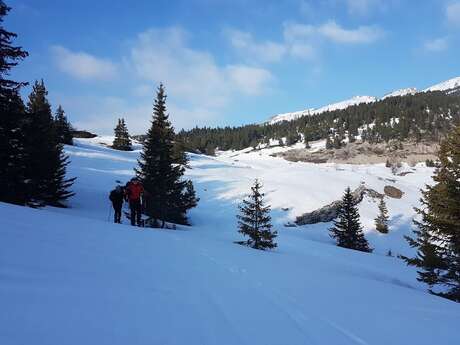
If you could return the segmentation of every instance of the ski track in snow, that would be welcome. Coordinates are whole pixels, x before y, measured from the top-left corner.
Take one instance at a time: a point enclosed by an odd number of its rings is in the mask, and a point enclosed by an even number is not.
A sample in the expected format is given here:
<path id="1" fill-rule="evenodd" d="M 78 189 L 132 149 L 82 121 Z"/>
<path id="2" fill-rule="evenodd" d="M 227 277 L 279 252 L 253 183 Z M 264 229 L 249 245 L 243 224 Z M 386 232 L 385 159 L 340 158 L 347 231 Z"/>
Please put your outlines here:
<path id="1" fill-rule="evenodd" d="M 140 151 L 117 152 L 99 143 L 110 144 L 110 138 L 78 139 L 75 147 L 65 147 L 71 158 L 68 175 L 79 177 L 73 187 L 77 194 L 70 202 L 70 208 L 35 210 L 0 203 L 0 215 L 4 221 L 0 229 L 0 302 L 3 311 L 0 315 L 0 344 L 12 345 L 37 344 L 93 344 L 104 345 L 141 344 L 228 344 L 293 345 L 318 344 L 357 345 L 402 344 L 454 344 L 458 339 L 456 328 L 460 313 L 460 305 L 428 294 L 425 286 L 416 281 L 416 271 L 397 259 L 384 256 L 389 248 L 395 253 L 412 254 L 402 237 L 411 232 L 411 220 L 420 195 L 419 188 L 431 180 L 432 169 L 421 166 L 403 168 L 412 174 L 394 177 L 383 165 L 353 166 L 348 165 L 292 163 L 269 155 L 277 148 L 253 152 L 222 152 L 216 157 L 192 155 L 187 175 L 193 180 L 201 202 L 190 214 L 193 227 L 178 227 L 177 231 L 131 228 L 125 219 L 123 225 L 110 224 L 108 193 L 118 181 L 125 183 L 131 176 Z M 380 235 L 373 230 L 373 220 L 377 213 L 377 203 L 365 198 L 359 208 L 366 235 L 375 249 L 375 254 L 365 254 L 336 247 L 328 235 L 329 222 L 287 229 L 282 225 L 304 212 L 310 211 L 339 198 L 346 186 L 357 187 L 362 181 L 379 192 L 389 183 L 405 192 L 403 199 L 386 199 L 392 220 L 389 235 Z M 278 249 L 263 253 L 234 243 L 242 238 L 236 230 L 237 203 L 247 192 L 256 176 L 264 183 L 278 237 Z"/>

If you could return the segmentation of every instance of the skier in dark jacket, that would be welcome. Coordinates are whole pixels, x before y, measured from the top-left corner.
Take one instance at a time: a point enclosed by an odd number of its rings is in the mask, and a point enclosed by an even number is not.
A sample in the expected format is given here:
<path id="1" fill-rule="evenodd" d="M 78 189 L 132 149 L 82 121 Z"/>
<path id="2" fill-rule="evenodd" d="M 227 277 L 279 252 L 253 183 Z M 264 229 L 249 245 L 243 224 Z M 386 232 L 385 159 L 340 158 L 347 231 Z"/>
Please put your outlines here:
<path id="1" fill-rule="evenodd" d="M 121 223 L 121 218 L 123 201 L 124 197 L 124 191 L 123 187 L 119 186 L 118 185 L 115 189 L 110 192 L 109 199 L 111 200 L 114 211 L 114 222 L 117 223 Z"/>
<path id="2" fill-rule="evenodd" d="M 144 192 L 144 188 L 140 182 L 137 178 L 133 178 L 125 187 L 125 197 L 129 204 L 131 213 L 130 215 L 131 225 L 136 226 L 136 222 L 139 227 L 142 225 L 142 221 L 141 217 L 142 209 L 141 197 L 143 196 Z"/>

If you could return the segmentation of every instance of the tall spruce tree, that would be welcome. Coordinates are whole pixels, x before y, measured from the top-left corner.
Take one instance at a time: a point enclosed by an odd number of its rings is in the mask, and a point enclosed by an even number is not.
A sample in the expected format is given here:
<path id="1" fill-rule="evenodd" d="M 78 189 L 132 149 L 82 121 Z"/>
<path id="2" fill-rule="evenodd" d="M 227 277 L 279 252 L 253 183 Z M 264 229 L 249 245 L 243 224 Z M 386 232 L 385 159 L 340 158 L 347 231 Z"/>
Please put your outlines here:
<path id="1" fill-rule="evenodd" d="M 187 159 L 184 152 L 174 145 L 175 134 L 167 113 L 165 89 L 162 84 L 158 88 L 154 105 L 151 126 L 144 142 L 138 169 L 135 170 L 137 175 L 142 181 L 146 191 L 145 206 L 145 212 L 151 219 L 160 221 L 160 226 L 164 227 L 166 222 L 181 224 L 188 224 L 187 212 L 190 208 L 195 207 L 198 200 L 196 197 L 192 182 L 183 179 Z"/>
<path id="2" fill-rule="evenodd" d="M 27 83 L 17 82 L 9 79 L 10 70 L 14 67 L 22 60 L 28 56 L 28 53 L 21 48 L 13 45 L 13 41 L 17 36 L 16 34 L 8 31 L 4 28 L 3 22 L 10 9 L 4 2 L 0 0 L 0 201 L 19 204 L 23 204 L 27 201 L 26 184 L 26 173 L 27 157 L 24 145 L 24 136 L 23 129 L 25 118 L 25 108 L 19 93 L 20 88 Z"/>
<path id="3" fill-rule="evenodd" d="M 54 119 L 54 125 L 57 139 L 59 143 L 69 145 L 73 145 L 72 127 L 67 118 L 63 109 L 61 105 L 59 105 L 56 112 Z"/>
<path id="4" fill-rule="evenodd" d="M 418 280 L 427 283 L 432 293 L 460 302 L 460 125 L 453 130 L 441 144 L 439 152 L 439 163 L 436 168 L 433 178 L 435 185 L 429 185 L 422 191 L 421 208 L 416 208 L 416 212 L 421 217 L 421 221 L 413 220 L 418 229 L 414 231 L 416 238 L 406 237 L 410 245 L 417 249 L 417 256 L 413 258 L 403 257 L 408 264 L 418 267 Z"/>
<path id="5" fill-rule="evenodd" d="M 60 207 L 64 207 L 63 201 L 75 194 L 69 190 L 75 179 L 76 178 L 66 179 L 66 168 L 69 163 L 68 157 L 63 152 L 63 146 L 58 140 L 51 111 L 51 107 L 47 98 L 48 93 L 43 81 L 36 81 L 31 92 L 27 106 L 27 118 L 26 133 L 28 160 L 28 170 L 27 174 L 30 178 L 29 191 L 31 199 L 35 205 L 39 206 L 44 205 L 50 205 Z"/>
<path id="6" fill-rule="evenodd" d="M 239 205 L 240 214 L 237 215 L 239 232 L 250 238 L 244 243 L 256 249 L 269 249 L 274 248 L 278 245 L 274 241 L 277 235 L 277 232 L 272 230 L 270 211 L 270 205 L 265 205 L 264 200 L 265 194 L 261 192 L 262 186 L 260 182 L 256 179 L 253 186 L 251 188 L 251 193 L 247 198 L 243 200 L 241 205 Z"/>
<path id="7" fill-rule="evenodd" d="M 118 121 L 117 125 L 114 130 L 115 136 L 112 146 L 112 148 L 117 149 L 115 150 L 130 151 L 132 150 L 132 145 L 127 126 L 126 125 L 124 118 L 119 118 Z"/>
<path id="8" fill-rule="evenodd" d="M 367 252 L 372 252 L 372 251 L 365 237 L 361 227 L 359 213 L 349 186 L 345 191 L 345 192 L 338 210 L 338 216 L 334 221 L 334 225 L 330 230 L 330 236 L 336 240 L 339 247 L 342 247 Z"/>
<path id="9" fill-rule="evenodd" d="M 376 230 L 382 233 L 388 233 L 388 220 L 389 222 L 388 210 L 385 202 L 383 196 L 380 200 L 378 208 L 379 208 L 379 213 L 375 220 Z"/>

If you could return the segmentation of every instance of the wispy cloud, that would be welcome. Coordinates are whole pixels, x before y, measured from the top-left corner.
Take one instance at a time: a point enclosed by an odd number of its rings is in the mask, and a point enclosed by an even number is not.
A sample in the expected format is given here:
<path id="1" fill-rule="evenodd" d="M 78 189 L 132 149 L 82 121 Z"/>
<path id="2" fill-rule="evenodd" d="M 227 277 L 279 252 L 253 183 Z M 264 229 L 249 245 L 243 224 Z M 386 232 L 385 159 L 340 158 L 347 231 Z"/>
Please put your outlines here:
<path id="1" fill-rule="evenodd" d="M 384 34 L 383 30 L 376 26 L 361 26 L 355 29 L 347 29 L 342 27 L 333 21 L 329 21 L 318 28 L 318 33 L 331 40 L 338 43 L 353 44 L 365 44 L 372 43 L 382 38 Z"/>
<path id="2" fill-rule="evenodd" d="M 327 41 L 340 44 L 370 44 L 382 38 L 385 34 L 383 30 L 376 26 L 363 26 L 353 29 L 348 29 L 341 26 L 334 21 L 329 21 L 317 26 L 292 22 L 285 23 L 283 27 L 283 39 L 278 42 L 270 41 L 257 41 L 250 33 L 233 29 L 225 31 L 226 35 L 229 40 L 232 47 L 242 55 L 252 62 L 277 62 L 287 57 L 291 57 L 303 59 L 310 59 L 315 57 L 319 48 L 319 43 L 323 41 Z"/>
<path id="3" fill-rule="evenodd" d="M 448 4 L 446 8 L 446 17 L 449 24 L 460 27 L 460 1 L 456 1 Z"/>
<path id="4" fill-rule="evenodd" d="M 99 58 L 84 52 L 74 52 L 62 46 L 53 46 L 51 49 L 56 64 L 59 70 L 75 78 L 82 80 L 113 80 L 117 75 L 117 67 L 111 60 Z"/>
<path id="5" fill-rule="evenodd" d="M 281 60 L 287 51 L 285 46 L 281 43 L 274 42 L 272 41 L 256 42 L 252 35 L 249 33 L 233 29 L 225 30 L 225 34 L 228 38 L 232 46 L 241 53 L 241 55 L 262 61 L 267 62 L 276 62 Z"/>
<path id="6" fill-rule="evenodd" d="M 433 52 L 440 52 L 445 50 L 448 49 L 448 38 L 446 37 L 440 37 L 442 38 L 437 38 L 430 40 L 425 41 L 423 46 L 426 51 Z"/>

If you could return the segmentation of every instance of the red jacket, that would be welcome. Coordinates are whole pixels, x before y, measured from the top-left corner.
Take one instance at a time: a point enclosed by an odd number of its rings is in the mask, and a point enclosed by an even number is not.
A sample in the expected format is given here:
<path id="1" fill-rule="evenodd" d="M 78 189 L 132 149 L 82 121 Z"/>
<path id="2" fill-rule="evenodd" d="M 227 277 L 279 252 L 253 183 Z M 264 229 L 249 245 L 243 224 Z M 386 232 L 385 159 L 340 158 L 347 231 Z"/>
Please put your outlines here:
<path id="1" fill-rule="evenodd" d="M 144 191 L 144 189 L 141 183 L 136 183 L 130 182 L 127 186 L 125 192 L 128 201 L 135 201 L 140 200 L 140 198 Z"/>

